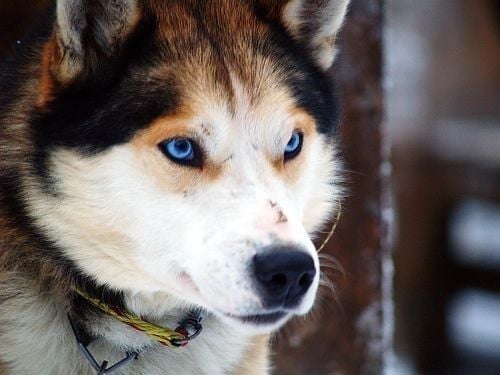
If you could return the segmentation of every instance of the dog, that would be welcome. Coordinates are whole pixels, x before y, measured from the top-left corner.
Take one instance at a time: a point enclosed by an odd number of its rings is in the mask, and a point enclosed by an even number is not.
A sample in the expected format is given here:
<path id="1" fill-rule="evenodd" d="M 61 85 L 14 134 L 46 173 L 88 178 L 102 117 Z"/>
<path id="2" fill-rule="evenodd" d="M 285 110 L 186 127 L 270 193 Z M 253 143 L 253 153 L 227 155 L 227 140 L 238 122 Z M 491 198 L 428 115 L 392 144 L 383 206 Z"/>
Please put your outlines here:
<path id="1" fill-rule="evenodd" d="M 269 337 L 293 316 L 307 314 L 312 308 L 320 280 L 319 257 L 311 239 L 338 208 L 342 194 L 341 165 L 337 144 L 338 106 L 327 71 L 336 53 L 335 41 L 347 11 L 348 0 L 59 0 L 2 72 L 0 102 L 0 365 L 7 374 L 269 374 L 272 370 L 269 358 Z"/>

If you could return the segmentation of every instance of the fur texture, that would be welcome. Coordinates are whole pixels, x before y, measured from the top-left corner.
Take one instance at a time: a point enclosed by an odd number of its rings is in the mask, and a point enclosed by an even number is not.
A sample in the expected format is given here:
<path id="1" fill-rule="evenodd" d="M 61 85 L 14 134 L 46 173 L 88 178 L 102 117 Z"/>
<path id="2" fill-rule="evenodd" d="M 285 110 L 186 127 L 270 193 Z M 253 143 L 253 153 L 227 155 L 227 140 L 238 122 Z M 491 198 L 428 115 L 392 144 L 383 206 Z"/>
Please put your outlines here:
<path id="1" fill-rule="evenodd" d="M 122 374 L 268 374 L 268 336 L 293 316 L 306 314 L 313 305 L 319 280 L 319 261 L 311 238 L 333 212 L 342 192 L 335 134 L 338 113 L 330 83 L 324 73 L 333 61 L 333 43 L 348 7 L 345 0 L 240 1 L 232 0 L 188 1 L 163 0 L 121 1 L 59 0 L 45 24 L 4 74 L 0 88 L 0 362 L 11 374 L 85 374 L 93 372 L 77 346 L 66 315 L 70 314 L 94 340 L 90 347 L 100 360 L 117 361 L 127 349 L 141 352 L 139 359 L 119 370 Z M 317 272 L 299 304 L 279 310 L 281 318 L 265 323 L 255 318 L 278 312 L 266 305 L 251 265 L 256 255 L 285 248 L 309 255 Z M 203 333 L 186 348 L 167 349 L 136 331 L 96 311 L 72 291 L 79 287 L 101 300 L 172 328 L 192 309 L 202 307 L 207 314 Z M 190 139 L 196 146 L 197 164 L 180 165 L 165 155 L 164 142 L 174 139 Z M 304 141 L 299 154 L 287 161 L 283 153 L 295 131 L 300 133 Z"/>

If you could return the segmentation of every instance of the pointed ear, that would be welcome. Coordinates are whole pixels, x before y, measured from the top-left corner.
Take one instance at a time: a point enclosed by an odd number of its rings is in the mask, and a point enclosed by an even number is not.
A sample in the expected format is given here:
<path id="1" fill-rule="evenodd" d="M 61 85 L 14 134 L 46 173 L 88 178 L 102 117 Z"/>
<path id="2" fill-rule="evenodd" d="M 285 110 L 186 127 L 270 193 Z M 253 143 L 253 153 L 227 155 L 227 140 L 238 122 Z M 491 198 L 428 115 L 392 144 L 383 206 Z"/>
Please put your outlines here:
<path id="1" fill-rule="evenodd" d="M 136 0 L 57 0 L 55 28 L 50 51 L 50 70 L 57 83 L 65 84 L 93 73 L 108 59 L 116 55 L 130 34 L 138 23 L 140 18 L 140 8 Z"/>
<path id="2" fill-rule="evenodd" d="M 329 68 L 332 64 L 336 53 L 335 46 L 336 37 L 343 23 L 350 0 L 261 0 L 263 5 L 268 7 L 270 16 L 275 18 L 278 17 L 280 21 L 294 38 L 308 47 L 313 55 L 313 57 L 319 67 L 325 70 Z"/>

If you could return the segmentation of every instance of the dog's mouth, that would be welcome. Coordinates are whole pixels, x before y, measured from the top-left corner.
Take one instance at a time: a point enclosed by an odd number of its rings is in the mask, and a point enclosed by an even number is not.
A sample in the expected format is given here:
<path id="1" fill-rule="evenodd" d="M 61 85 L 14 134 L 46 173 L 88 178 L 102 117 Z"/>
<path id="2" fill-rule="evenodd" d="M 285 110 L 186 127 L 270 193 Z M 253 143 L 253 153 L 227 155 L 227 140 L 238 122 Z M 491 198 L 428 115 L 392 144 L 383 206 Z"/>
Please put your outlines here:
<path id="1" fill-rule="evenodd" d="M 234 320 L 236 320 L 242 323 L 254 325 L 258 326 L 273 325 L 281 321 L 288 316 L 288 313 L 283 311 L 279 311 L 275 312 L 262 314 L 246 315 L 241 315 L 224 314 L 228 317 Z"/>

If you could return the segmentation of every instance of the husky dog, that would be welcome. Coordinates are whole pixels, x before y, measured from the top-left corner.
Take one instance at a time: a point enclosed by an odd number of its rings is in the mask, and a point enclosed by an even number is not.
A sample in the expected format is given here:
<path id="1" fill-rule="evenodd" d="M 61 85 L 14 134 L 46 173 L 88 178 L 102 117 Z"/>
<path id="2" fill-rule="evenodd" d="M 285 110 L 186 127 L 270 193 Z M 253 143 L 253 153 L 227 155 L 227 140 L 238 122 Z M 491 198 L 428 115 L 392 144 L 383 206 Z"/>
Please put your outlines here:
<path id="1" fill-rule="evenodd" d="M 268 360 L 268 336 L 295 315 L 304 315 L 312 308 L 320 277 L 318 256 L 311 237 L 334 211 L 341 194 L 339 185 L 340 163 L 336 155 L 335 128 L 338 117 L 331 83 L 324 72 L 333 64 L 335 43 L 349 0 L 58 0 L 47 19 L 1 76 L 0 99 L 0 365 L 7 374 L 90 374 L 94 373 L 147 374 L 265 374 L 272 371 Z M 159 327 L 175 327 L 195 310 L 203 328 L 194 340 L 193 323 L 181 336 L 192 341 L 185 347 L 171 347 L 112 315 L 113 311 Z M 134 358 L 111 370 L 126 354 Z"/>

